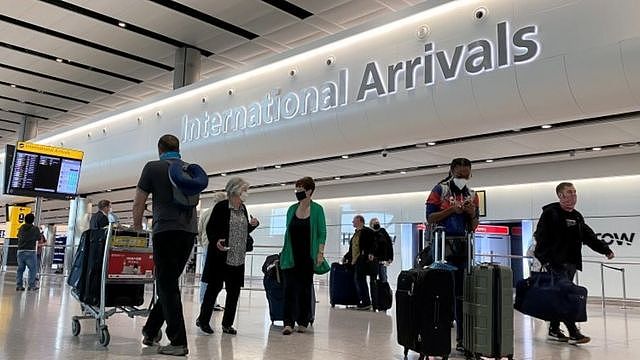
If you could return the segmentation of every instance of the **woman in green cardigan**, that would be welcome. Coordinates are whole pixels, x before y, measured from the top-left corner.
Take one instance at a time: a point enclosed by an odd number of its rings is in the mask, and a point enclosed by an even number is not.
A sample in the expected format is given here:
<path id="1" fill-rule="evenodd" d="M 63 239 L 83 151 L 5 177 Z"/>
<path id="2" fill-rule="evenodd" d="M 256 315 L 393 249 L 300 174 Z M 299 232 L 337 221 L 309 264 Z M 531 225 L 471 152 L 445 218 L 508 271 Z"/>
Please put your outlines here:
<path id="1" fill-rule="evenodd" d="M 295 186 L 297 203 L 289 207 L 286 220 L 287 228 L 285 234 L 284 244 L 280 256 L 280 267 L 283 271 L 284 279 L 284 324 L 283 335 L 291 335 L 296 321 L 298 325 L 297 331 L 301 333 L 305 332 L 311 318 L 311 295 L 314 273 L 320 274 L 325 273 L 329 270 L 329 266 L 324 257 L 324 250 L 326 238 L 326 224 L 324 212 L 322 206 L 312 201 L 311 197 L 315 189 L 315 184 L 313 178 L 305 177 L 296 181 Z"/>

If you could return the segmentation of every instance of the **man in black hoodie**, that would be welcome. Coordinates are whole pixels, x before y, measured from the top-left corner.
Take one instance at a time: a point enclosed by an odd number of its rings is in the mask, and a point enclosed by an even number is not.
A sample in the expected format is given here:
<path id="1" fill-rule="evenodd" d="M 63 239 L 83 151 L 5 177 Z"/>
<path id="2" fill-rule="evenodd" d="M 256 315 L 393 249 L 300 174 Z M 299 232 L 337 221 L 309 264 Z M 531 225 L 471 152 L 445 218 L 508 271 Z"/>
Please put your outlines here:
<path id="1" fill-rule="evenodd" d="M 582 259 L 581 248 L 584 243 L 595 251 L 604 255 L 609 259 L 614 258 L 614 254 L 607 244 L 597 238 L 593 230 L 584 222 L 584 218 L 575 208 L 577 200 L 577 193 L 573 183 L 563 182 L 556 187 L 556 193 L 560 202 L 550 203 L 544 207 L 534 235 L 536 239 L 535 257 L 550 271 L 566 274 L 571 281 L 577 270 L 582 270 Z M 575 323 L 565 321 L 569 334 L 569 338 L 559 329 L 560 321 L 551 321 L 548 334 L 550 340 L 565 342 L 572 344 L 584 344 L 590 341 L 589 337 L 581 334 Z"/>

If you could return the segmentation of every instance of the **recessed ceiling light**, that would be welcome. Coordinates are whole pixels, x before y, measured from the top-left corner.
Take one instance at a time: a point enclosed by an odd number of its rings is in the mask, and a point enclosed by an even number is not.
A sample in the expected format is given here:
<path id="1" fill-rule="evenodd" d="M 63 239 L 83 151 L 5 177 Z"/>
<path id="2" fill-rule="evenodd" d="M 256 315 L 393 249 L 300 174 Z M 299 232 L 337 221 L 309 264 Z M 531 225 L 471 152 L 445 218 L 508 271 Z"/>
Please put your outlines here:
<path id="1" fill-rule="evenodd" d="M 112 190 L 111 189 L 107 189 L 106 192 L 111 192 Z"/>
<path id="2" fill-rule="evenodd" d="M 56 61 L 60 63 L 64 62 L 62 61 L 64 60 L 60 58 L 56 58 Z"/>
<path id="3" fill-rule="evenodd" d="M 595 151 L 599 151 L 603 149 L 600 147 L 593 147 L 592 150 Z"/>
<path id="4" fill-rule="evenodd" d="M 407 172 L 403 170 L 404 171 L 400 171 L 400 174 L 406 174 Z"/>
<path id="5" fill-rule="evenodd" d="M 348 159 L 349 157 L 349 155 L 342 155 L 341 158 L 344 159 Z"/>
<path id="6" fill-rule="evenodd" d="M 484 161 L 487 163 L 491 163 L 495 161 L 492 159 L 488 159 Z"/>
<path id="7" fill-rule="evenodd" d="M 13 88 L 16 88 L 16 85 L 14 84 L 9 85 Z"/>
<path id="8" fill-rule="evenodd" d="M 286 186 L 286 183 L 280 183 L 280 186 Z"/>
<path id="9" fill-rule="evenodd" d="M 552 125 L 546 124 L 544 125 L 542 125 L 541 128 L 543 129 L 547 129 L 552 128 Z"/>
<path id="10" fill-rule="evenodd" d="M 227 176 L 227 175 L 228 174 L 224 173 L 219 174 L 224 177 Z"/>
<path id="11" fill-rule="evenodd" d="M 126 27 L 126 23 L 122 22 L 120 22 L 119 21 L 118 26 L 124 28 Z"/>
<path id="12" fill-rule="evenodd" d="M 437 144 L 436 142 L 428 142 L 427 145 L 429 146 L 433 146 Z"/>
<path id="13" fill-rule="evenodd" d="M 279 165 L 275 165 L 276 170 L 277 169 L 279 169 L 283 166 Z"/>
<path id="14" fill-rule="evenodd" d="M 334 180 L 338 180 L 342 179 L 338 176 L 334 177 Z"/>

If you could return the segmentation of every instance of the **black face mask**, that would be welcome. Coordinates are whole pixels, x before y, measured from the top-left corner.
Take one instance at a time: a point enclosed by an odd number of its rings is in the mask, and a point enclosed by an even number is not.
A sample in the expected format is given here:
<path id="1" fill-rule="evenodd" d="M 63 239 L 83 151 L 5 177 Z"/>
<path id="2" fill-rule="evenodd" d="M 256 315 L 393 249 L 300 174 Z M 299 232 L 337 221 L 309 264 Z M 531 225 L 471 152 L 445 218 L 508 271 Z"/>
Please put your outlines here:
<path id="1" fill-rule="evenodd" d="M 299 202 L 307 197 L 306 192 L 307 191 L 297 191 L 299 192 L 295 192 L 296 197 Z"/>
<path id="2" fill-rule="evenodd" d="M 379 230 L 381 228 L 380 224 L 374 224 L 373 227 L 374 230 Z"/>

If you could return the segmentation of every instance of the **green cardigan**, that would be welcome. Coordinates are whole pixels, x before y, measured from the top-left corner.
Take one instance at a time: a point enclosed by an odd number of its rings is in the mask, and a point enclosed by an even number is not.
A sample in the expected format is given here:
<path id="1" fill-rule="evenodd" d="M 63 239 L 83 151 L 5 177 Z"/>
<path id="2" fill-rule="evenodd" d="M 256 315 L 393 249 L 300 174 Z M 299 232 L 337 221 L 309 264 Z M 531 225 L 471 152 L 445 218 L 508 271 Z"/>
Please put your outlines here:
<path id="1" fill-rule="evenodd" d="M 316 262 L 320 244 L 325 244 L 326 240 L 326 224 L 324 211 L 321 205 L 311 201 L 310 206 L 311 250 L 310 255 L 314 265 L 314 272 L 319 273 L 325 273 L 329 270 L 329 266 L 325 259 L 322 265 L 318 266 Z M 290 235 L 288 229 L 288 227 L 300 203 L 296 203 L 289 207 L 287 213 L 286 222 L 287 228 L 285 232 L 284 244 L 280 256 L 280 269 L 289 269 L 295 267 Z"/>

